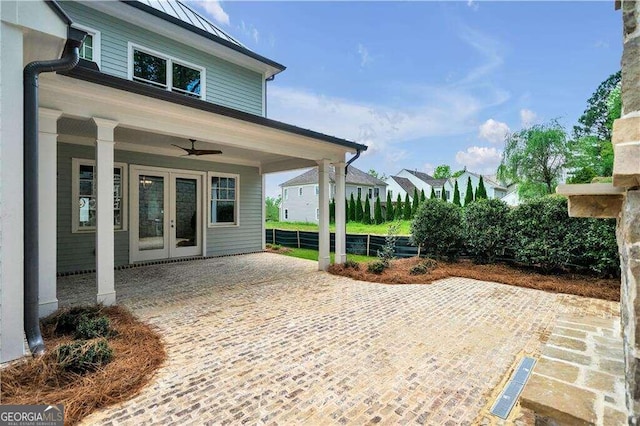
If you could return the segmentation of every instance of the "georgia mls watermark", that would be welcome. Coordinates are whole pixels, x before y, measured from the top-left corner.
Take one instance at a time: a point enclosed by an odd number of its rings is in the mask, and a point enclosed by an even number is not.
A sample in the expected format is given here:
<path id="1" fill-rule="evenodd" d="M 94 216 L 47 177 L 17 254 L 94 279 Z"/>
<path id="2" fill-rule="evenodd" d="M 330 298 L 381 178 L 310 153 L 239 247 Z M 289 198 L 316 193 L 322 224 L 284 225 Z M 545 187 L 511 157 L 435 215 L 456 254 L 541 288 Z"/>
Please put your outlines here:
<path id="1" fill-rule="evenodd" d="M 0 426 L 64 426 L 64 407 L 61 403 L 60 405 L 0 405 Z"/>

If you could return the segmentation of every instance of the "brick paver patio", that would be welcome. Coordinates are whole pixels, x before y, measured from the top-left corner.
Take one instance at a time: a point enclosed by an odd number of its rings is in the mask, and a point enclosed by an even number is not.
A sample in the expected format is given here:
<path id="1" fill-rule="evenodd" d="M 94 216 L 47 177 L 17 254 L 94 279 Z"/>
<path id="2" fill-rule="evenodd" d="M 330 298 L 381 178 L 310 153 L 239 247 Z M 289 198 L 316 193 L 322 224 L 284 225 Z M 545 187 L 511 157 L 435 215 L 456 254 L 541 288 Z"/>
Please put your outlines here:
<path id="1" fill-rule="evenodd" d="M 450 424 L 488 423 L 492 419 L 487 412 L 509 371 L 524 354 L 537 356 L 560 314 L 591 315 L 609 318 L 619 313 L 619 303 L 556 294 L 467 279 L 447 279 L 428 285 L 384 285 L 360 282 L 315 271 L 318 263 L 265 253 L 128 269 L 116 273 L 117 300 L 159 329 L 168 347 L 168 360 L 151 384 L 132 400 L 91 415 L 85 423 L 128 424 Z M 93 274 L 59 278 L 57 287 L 61 305 L 95 300 L 95 278 Z"/>

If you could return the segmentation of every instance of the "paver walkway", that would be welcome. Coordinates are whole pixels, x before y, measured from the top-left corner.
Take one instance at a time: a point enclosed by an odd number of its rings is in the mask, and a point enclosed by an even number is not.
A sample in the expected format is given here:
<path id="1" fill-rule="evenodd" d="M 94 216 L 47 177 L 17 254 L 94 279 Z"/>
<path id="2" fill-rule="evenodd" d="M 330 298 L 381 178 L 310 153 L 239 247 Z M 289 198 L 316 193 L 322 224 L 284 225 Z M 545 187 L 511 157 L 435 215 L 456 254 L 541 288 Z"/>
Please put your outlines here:
<path id="1" fill-rule="evenodd" d="M 385 285 L 360 282 L 315 271 L 318 263 L 266 253 L 129 269 L 116 272 L 117 300 L 159 329 L 168 347 L 168 360 L 151 384 L 132 400 L 96 413 L 85 420 L 87 424 L 362 424 L 452 424 L 487 423 L 492 419 L 486 414 L 502 381 L 523 354 L 537 356 L 559 314 L 592 315 L 609 318 L 618 314 L 619 304 L 465 279 L 447 279 L 428 285 Z M 95 276 L 60 277 L 58 283 L 61 305 L 95 300 Z"/>

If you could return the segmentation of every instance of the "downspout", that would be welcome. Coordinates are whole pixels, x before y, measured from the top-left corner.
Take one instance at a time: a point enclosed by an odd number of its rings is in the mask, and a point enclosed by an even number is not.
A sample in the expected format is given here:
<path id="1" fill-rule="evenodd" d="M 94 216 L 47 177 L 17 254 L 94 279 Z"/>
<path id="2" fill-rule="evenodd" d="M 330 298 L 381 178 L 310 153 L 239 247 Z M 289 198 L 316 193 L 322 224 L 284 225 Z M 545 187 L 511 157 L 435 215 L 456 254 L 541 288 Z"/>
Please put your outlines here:
<path id="1" fill-rule="evenodd" d="M 268 103 L 267 94 L 267 83 L 274 80 L 275 78 L 275 74 L 265 79 L 265 83 L 264 88 L 265 86 L 265 90 L 264 97 L 265 95 L 265 100 L 264 104 L 265 104 L 264 112 L 264 116 L 266 119 L 267 115 L 267 107 Z"/>
<path id="2" fill-rule="evenodd" d="M 350 164 L 351 164 L 358 159 L 361 154 L 361 150 L 358 149 L 356 152 L 355 156 L 350 159 L 346 164 L 345 169 L 345 175 L 348 174 L 348 168 Z"/>
<path id="3" fill-rule="evenodd" d="M 38 82 L 39 74 L 45 72 L 67 71 L 75 67 L 79 61 L 79 50 L 86 33 L 69 27 L 69 37 L 66 43 L 63 54 L 60 59 L 32 62 L 26 65 L 23 72 L 23 97 L 24 105 L 23 109 L 24 123 L 23 133 L 24 153 L 24 303 L 24 328 L 29 347 L 33 355 L 40 355 L 44 353 L 45 347 L 40 328 L 39 319 L 39 270 L 38 189 L 38 103 Z"/>

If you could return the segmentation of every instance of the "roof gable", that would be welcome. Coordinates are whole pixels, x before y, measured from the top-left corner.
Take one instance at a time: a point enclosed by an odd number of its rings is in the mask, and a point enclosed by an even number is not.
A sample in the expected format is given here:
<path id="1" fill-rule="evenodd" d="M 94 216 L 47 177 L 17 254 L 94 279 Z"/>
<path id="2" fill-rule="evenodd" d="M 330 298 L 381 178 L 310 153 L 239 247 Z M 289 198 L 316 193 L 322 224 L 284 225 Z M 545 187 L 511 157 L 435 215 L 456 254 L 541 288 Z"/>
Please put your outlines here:
<path id="1" fill-rule="evenodd" d="M 356 185 L 379 186 L 388 186 L 385 182 L 366 173 L 352 166 L 349 166 L 345 179 L 347 184 Z M 316 184 L 319 182 L 318 171 L 317 167 L 309 170 L 279 185 L 283 187 Z M 331 183 L 335 183 L 335 170 L 332 164 L 329 171 L 329 179 Z"/>

